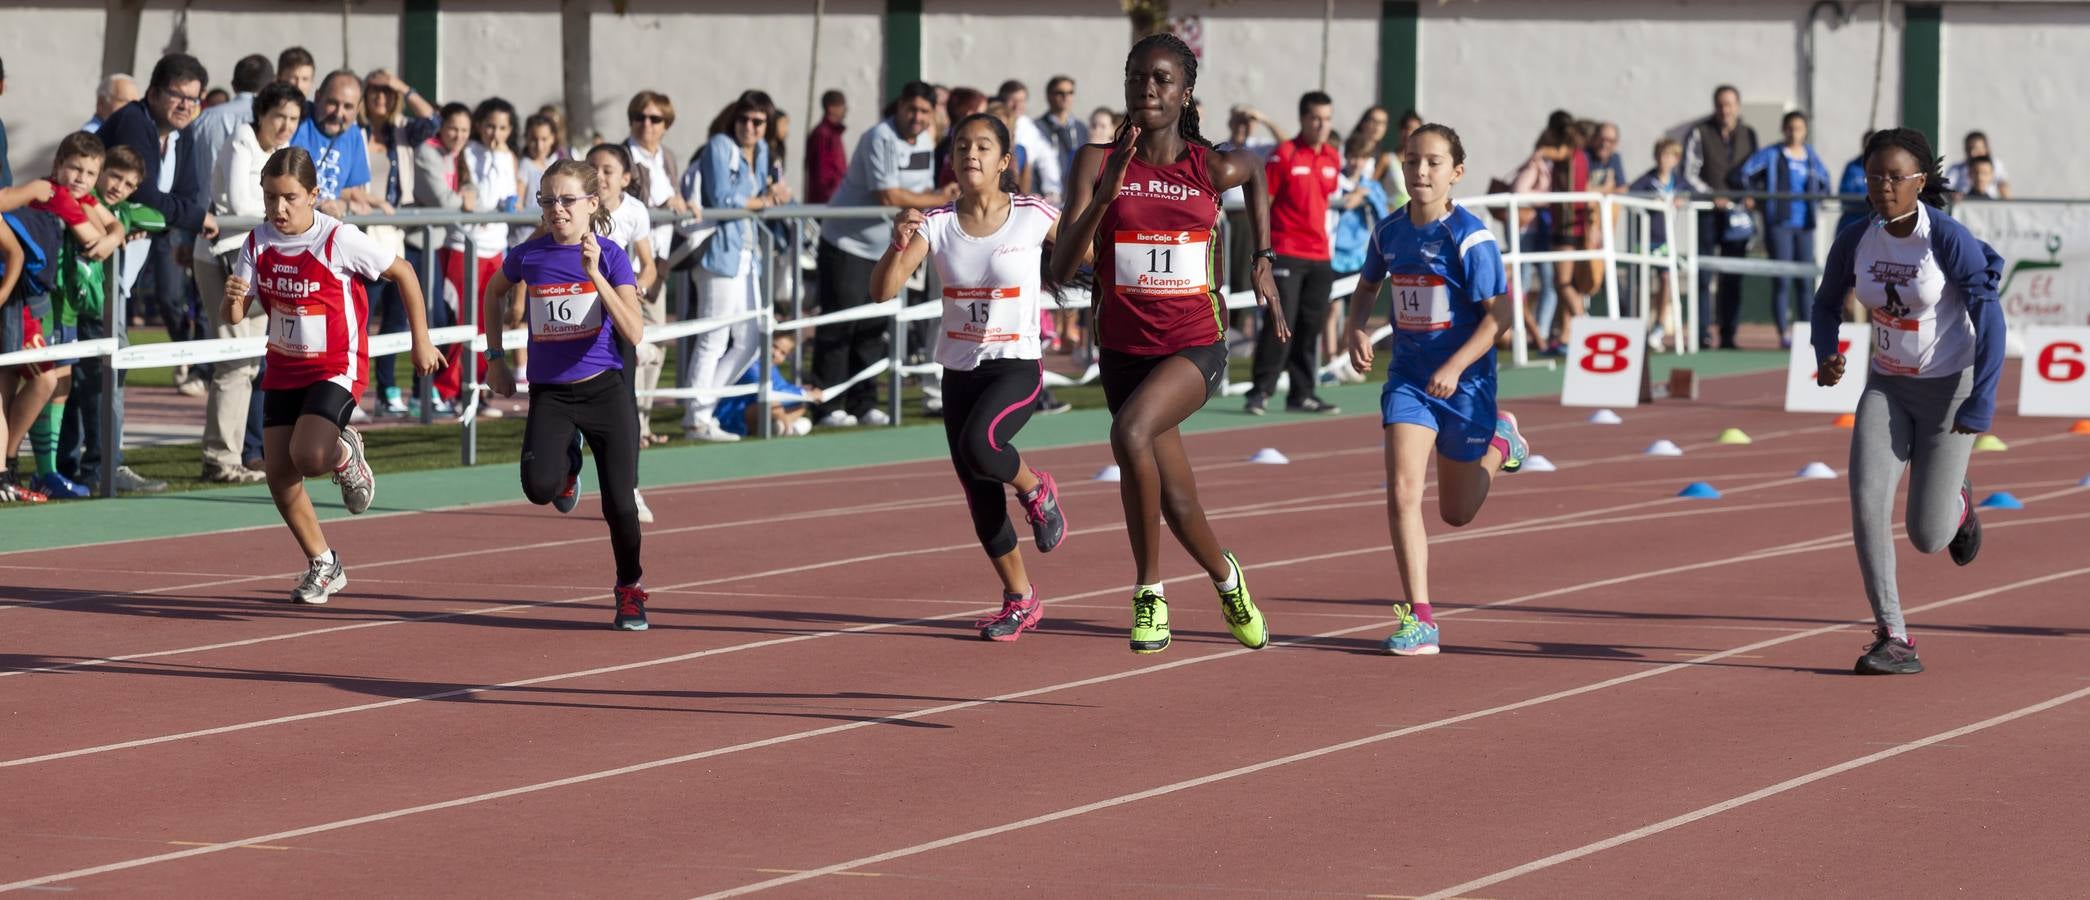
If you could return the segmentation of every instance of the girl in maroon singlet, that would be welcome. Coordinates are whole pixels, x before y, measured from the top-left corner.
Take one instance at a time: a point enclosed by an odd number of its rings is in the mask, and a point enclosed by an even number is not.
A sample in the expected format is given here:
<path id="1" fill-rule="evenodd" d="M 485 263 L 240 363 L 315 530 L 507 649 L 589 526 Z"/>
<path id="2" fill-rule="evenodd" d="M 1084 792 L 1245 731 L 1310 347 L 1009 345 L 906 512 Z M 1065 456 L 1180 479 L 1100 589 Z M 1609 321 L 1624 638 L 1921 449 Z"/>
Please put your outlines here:
<path id="1" fill-rule="evenodd" d="M 1136 570 L 1131 647 L 1136 653 L 1157 653 L 1169 645 L 1168 613 L 1160 573 L 1160 520 L 1163 515 L 1181 543 L 1211 577 L 1233 636 L 1251 649 L 1268 645 L 1267 629 L 1247 590 L 1239 563 L 1215 538 L 1196 496 L 1195 482 L 1177 427 L 1216 392 L 1225 375 L 1224 304 L 1217 289 L 1219 197 L 1227 189 L 1245 185 L 1256 257 L 1253 268 L 1254 292 L 1267 311 L 1279 309 L 1271 268 L 1268 198 L 1262 182 L 1263 161 L 1245 149 L 1221 154 L 1201 136 L 1191 94 L 1197 77 L 1197 59 L 1178 37 L 1161 33 L 1138 41 L 1127 58 L 1125 88 L 1129 116 L 1113 144 L 1087 145 L 1076 157 L 1068 205 L 1051 262 L 1054 279 L 1065 283 L 1083 262 L 1094 263 L 1099 369 L 1113 421 L 1111 444 L 1122 474 L 1121 492 Z M 1288 337 L 1281 314 L 1264 318 L 1282 340 Z"/>

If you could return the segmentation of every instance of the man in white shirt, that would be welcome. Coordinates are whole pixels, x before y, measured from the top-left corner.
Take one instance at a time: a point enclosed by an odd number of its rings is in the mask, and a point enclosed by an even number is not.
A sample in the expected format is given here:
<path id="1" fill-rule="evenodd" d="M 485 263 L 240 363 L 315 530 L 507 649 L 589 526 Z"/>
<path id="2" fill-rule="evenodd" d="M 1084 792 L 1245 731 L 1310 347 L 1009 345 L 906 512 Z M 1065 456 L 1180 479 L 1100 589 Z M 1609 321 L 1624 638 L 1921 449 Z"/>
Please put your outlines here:
<path id="1" fill-rule="evenodd" d="M 1075 80 L 1065 75 L 1056 75 L 1047 84 L 1048 112 L 1036 120 L 1037 127 L 1043 132 L 1053 148 L 1053 157 L 1061 177 L 1060 190 L 1064 193 L 1064 177 L 1073 170 L 1073 158 L 1080 148 L 1090 142 L 1091 138 L 1087 123 L 1074 112 Z"/>
<path id="2" fill-rule="evenodd" d="M 1015 143 L 1024 148 L 1034 175 L 1032 188 L 1052 203 L 1059 203 L 1063 195 L 1064 169 L 1056 147 L 1034 120 L 1026 116 L 1028 93 L 1027 87 L 1020 81 L 1012 80 L 1002 83 L 997 96 L 1017 124 L 1013 136 Z"/>
<path id="3" fill-rule="evenodd" d="M 266 56 L 250 55 L 236 63 L 232 80 L 233 98 L 225 103 L 205 110 L 199 114 L 190 129 L 202 174 L 209 179 L 216 171 L 216 159 L 233 140 L 240 125 L 253 125 L 253 99 L 260 89 L 274 80 L 274 65 Z"/>
<path id="4" fill-rule="evenodd" d="M 868 129 L 858 141 L 845 177 L 829 204 L 838 207 L 893 206 L 928 210 L 949 202 L 957 196 L 956 183 L 935 189 L 933 118 L 935 88 L 923 82 L 910 82 L 902 88 L 893 116 Z M 884 217 L 826 220 L 817 257 L 817 297 L 823 313 L 832 313 L 869 303 L 871 271 L 890 243 L 891 226 Z M 890 321 L 878 319 L 822 327 L 815 332 L 813 379 L 823 389 L 839 384 L 860 370 L 887 357 Z M 889 417 L 877 407 L 876 381 L 866 379 L 841 394 L 829 392 L 821 412 L 823 425 L 889 424 Z"/>

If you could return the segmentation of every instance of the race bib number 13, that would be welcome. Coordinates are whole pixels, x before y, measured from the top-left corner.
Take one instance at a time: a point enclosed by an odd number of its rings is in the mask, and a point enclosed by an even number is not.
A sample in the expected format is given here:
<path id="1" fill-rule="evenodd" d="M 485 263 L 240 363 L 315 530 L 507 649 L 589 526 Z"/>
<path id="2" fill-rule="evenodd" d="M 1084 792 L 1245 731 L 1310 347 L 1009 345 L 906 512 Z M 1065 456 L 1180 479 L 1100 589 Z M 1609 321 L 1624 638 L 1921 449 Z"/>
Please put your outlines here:
<path id="1" fill-rule="evenodd" d="M 1210 231 L 1144 231 L 1126 230 L 1115 232 L 1115 285 L 1120 295 L 1159 298 L 1203 295 L 1211 289 L 1207 278 Z"/>

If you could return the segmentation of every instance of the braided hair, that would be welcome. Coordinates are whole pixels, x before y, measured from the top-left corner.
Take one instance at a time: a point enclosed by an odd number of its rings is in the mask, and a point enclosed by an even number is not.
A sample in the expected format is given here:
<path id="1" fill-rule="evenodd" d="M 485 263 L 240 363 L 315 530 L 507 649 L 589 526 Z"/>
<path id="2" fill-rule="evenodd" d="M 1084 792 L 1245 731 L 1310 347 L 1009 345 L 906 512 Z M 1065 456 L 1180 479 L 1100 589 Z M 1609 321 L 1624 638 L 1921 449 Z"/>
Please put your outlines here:
<path id="1" fill-rule="evenodd" d="M 1172 55 L 1187 79 L 1187 87 L 1194 88 L 1197 80 L 1198 63 L 1195 55 L 1184 41 L 1176 35 L 1164 32 L 1148 35 L 1137 42 L 1128 55 L 1126 67 L 1129 77 L 1132 60 L 1151 49 L 1160 49 Z M 1194 101 L 1182 110 L 1178 126 L 1178 133 L 1186 142 L 1200 145 L 1209 149 L 1214 146 L 1199 131 L 1200 114 Z"/>
<path id="2" fill-rule="evenodd" d="M 1874 132 L 1866 141 L 1863 159 L 1868 162 L 1877 153 L 1897 148 L 1905 151 L 1915 160 L 1925 178 L 1924 185 L 1919 194 L 1919 201 L 1942 210 L 1948 203 L 1949 186 L 1941 167 L 1943 158 L 1936 155 L 1923 132 L 1908 128 L 1895 128 Z"/>

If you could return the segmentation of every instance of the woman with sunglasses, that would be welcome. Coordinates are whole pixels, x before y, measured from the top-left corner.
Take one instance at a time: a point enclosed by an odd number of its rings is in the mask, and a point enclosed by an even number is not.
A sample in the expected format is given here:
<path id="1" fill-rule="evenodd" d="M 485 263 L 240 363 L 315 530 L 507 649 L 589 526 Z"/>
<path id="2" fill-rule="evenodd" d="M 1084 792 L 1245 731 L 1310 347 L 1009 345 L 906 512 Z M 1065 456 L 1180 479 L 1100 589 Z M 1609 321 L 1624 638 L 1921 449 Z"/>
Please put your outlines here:
<path id="1" fill-rule="evenodd" d="M 607 236 L 611 217 L 598 198 L 599 173 L 584 160 L 560 160 L 547 169 L 537 201 L 544 213 L 536 236 L 511 250 L 486 289 L 487 316 L 500 315 L 509 290 L 518 283 L 526 287 L 530 400 L 520 471 L 525 495 L 531 502 L 569 513 L 578 503 L 583 438 L 593 453 L 616 566 L 614 627 L 629 631 L 646 631 L 645 594 L 640 582 L 640 526 L 635 498 L 639 437 L 631 386 L 621 375 L 623 364 L 617 341 L 640 342 L 643 329 L 635 278 L 627 253 Z M 506 362 L 500 329 L 487 329 L 488 386 L 503 397 L 515 394 L 515 379 Z"/>
<path id="2" fill-rule="evenodd" d="M 735 101 L 691 164 L 699 172 L 701 205 L 706 208 L 759 210 L 789 202 L 789 187 L 773 179 L 771 148 L 765 138 L 776 111 L 767 94 L 750 91 Z M 758 310 L 763 302 L 759 243 L 766 235 L 755 220 L 723 220 L 702 248 L 694 274 L 698 318 L 719 318 Z M 729 327 L 702 333 L 694 337 L 689 382 L 698 389 L 718 389 L 734 384 L 763 347 L 760 322 L 750 319 Z M 699 397 L 690 401 L 684 415 L 685 435 L 691 439 L 718 442 L 737 441 L 739 436 L 721 425 L 716 417 L 717 397 Z"/>
<path id="3" fill-rule="evenodd" d="M 674 104 L 666 94 L 651 90 L 640 90 L 626 106 L 631 136 L 624 142 L 631 155 L 638 182 L 643 186 L 645 207 L 667 210 L 680 217 L 694 211 L 677 187 L 682 180 L 673 155 L 663 141 L 677 119 Z M 632 380 L 636 387 L 651 388 L 658 384 L 666 357 L 662 346 L 639 342 L 633 349 L 635 364 Z M 664 289 L 665 277 L 661 277 L 641 297 L 642 323 L 649 325 L 665 324 L 667 315 Z M 664 224 L 653 227 L 649 240 L 656 262 L 666 261 L 671 249 L 673 230 Z M 651 396 L 633 399 L 642 440 L 649 443 L 657 442 L 650 426 Z"/>
<path id="4" fill-rule="evenodd" d="M 1837 336 L 1845 297 L 1854 289 L 1872 324 L 1871 364 L 1858 408 L 1850 455 L 1850 496 L 1859 567 L 1876 622 L 1876 639 L 1855 665 L 1856 674 L 1915 674 L 1924 670 L 1907 633 L 1898 593 L 1892 522 L 1895 490 L 1905 468 L 1911 472 L 1906 525 L 1911 542 L 1924 554 L 1947 548 L 1958 566 L 1971 563 L 1981 548 L 1982 534 L 1966 472 L 1976 435 L 1991 427 L 2004 356 L 2006 324 L 1998 293 L 2003 264 L 1997 252 L 1943 212 L 1948 184 L 1923 133 L 1902 127 L 1873 134 L 1863 153 L 1870 217 L 1841 229 L 1832 247 L 1813 303 L 1811 339 L 1819 361 L 1818 384 L 1833 387 L 1847 374 Z"/>

